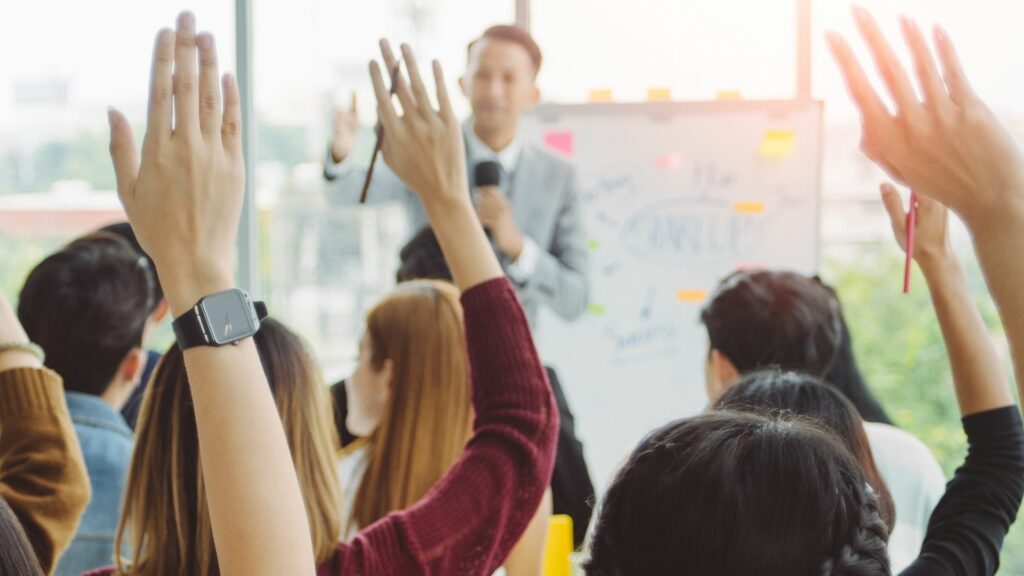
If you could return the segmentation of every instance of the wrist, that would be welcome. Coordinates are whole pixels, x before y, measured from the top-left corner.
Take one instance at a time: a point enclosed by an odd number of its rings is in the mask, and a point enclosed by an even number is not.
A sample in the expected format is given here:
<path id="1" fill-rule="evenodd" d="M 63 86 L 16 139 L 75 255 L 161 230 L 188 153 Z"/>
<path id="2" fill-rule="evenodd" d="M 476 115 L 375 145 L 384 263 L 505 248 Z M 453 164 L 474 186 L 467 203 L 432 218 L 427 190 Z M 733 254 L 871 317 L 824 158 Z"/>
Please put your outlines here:
<path id="1" fill-rule="evenodd" d="M 26 349 L 18 348 L 9 348 L 0 351 L 0 371 L 2 371 L 19 368 L 39 368 L 43 367 L 43 363 L 39 357 L 34 353 Z"/>
<path id="2" fill-rule="evenodd" d="M 507 256 L 514 262 L 518 260 L 522 253 L 524 248 L 524 240 L 522 235 L 517 230 L 510 234 L 510 239 L 501 247 Z"/>
<path id="3" fill-rule="evenodd" d="M 335 143 L 330 147 L 330 153 L 331 159 L 335 164 L 339 164 L 343 162 L 348 155 L 350 151 L 350 147 L 346 148 Z"/>
<path id="4" fill-rule="evenodd" d="M 173 318 L 177 318 L 194 306 L 200 299 L 211 294 L 236 287 L 233 275 L 224 271 L 213 270 L 203 273 L 194 273 L 187 276 L 173 277 L 168 281 L 161 281 Z"/>
<path id="5" fill-rule="evenodd" d="M 952 276 L 958 276 L 962 274 L 959 261 L 950 249 L 939 252 L 922 254 L 915 258 L 926 280 L 930 282 L 934 280 L 947 279 Z"/>

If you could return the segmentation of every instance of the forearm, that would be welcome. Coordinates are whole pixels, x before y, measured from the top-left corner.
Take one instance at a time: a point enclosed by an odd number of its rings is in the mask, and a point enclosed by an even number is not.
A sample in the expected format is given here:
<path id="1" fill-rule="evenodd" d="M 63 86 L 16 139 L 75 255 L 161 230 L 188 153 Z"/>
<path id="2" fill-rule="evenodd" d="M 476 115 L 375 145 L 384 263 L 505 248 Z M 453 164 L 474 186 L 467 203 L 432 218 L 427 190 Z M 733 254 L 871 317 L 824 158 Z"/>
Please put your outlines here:
<path id="1" fill-rule="evenodd" d="M 313 549 L 294 467 L 275 405 L 252 338 L 227 346 L 190 348 L 183 353 L 195 410 L 205 486 L 221 569 L 223 574 L 312 574 L 313 564 L 298 566 L 297 562 L 312 555 L 298 552 Z M 235 285 L 228 275 L 203 283 L 171 280 L 165 284 L 168 300 L 176 317 L 202 297 Z M 260 542 L 260 554 L 252 554 L 252 542 Z M 206 278 L 218 278 L 217 273 Z"/>
<path id="2" fill-rule="evenodd" d="M 1008 202 L 1002 210 L 994 210 L 985 218 L 973 218 L 967 222 L 973 236 L 977 255 L 988 286 L 998 311 L 1010 345 L 1018 389 L 1024 391 L 1024 297 L 1024 267 L 1020 266 L 1021 260 L 1021 248 L 1024 244 L 1024 208 L 1013 202 Z"/>
<path id="3" fill-rule="evenodd" d="M 13 509 L 31 542 L 43 571 L 49 573 L 74 535 L 80 518 L 90 499 L 90 485 L 84 461 L 64 399 L 61 378 L 51 371 L 39 368 L 23 368 L 0 371 L 0 494 Z"/>
<path id="4" fill-rule="evenodd" d="M 918 258 L 928 284 L 936 314 L 941 328 L 951 367 L 960 413 L 965 416 L 1013 404 L 1014 400 L 1002 369 L 1000 361 L 991 337 L 971 297 L 964 274 L 958 261 L 951 252 L 939 256 Z"/>
<path id="5" fill-rule="evenodd" d="M 486 281 L 503 276 L 503 272 L 474 211 L 468 199 L 442 200 L 425 203 L 425 208 L 456 285 L 463 291 Z"/>

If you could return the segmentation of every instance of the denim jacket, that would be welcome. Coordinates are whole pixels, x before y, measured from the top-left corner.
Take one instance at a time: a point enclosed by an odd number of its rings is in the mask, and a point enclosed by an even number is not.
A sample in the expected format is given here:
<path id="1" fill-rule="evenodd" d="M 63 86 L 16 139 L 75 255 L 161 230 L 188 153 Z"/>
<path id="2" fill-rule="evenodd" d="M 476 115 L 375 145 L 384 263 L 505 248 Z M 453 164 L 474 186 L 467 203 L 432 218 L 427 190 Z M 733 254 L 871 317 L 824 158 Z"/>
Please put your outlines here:
<path id="1" fill-rule="evenodd" d="M 61 558 L 54 574 L 58 576 L 77 576 L 90 569 L 111 565 L 114 561 L 114 539 L 120 513 L 125 484 L 133 449 L 133 434 L 120 413 L 97 396 L 68 391 L 66 397 L 70 414 L 84 457 L 92 489 L 92 498 L 82 517 L 76 534 L 69 547 Z"/>

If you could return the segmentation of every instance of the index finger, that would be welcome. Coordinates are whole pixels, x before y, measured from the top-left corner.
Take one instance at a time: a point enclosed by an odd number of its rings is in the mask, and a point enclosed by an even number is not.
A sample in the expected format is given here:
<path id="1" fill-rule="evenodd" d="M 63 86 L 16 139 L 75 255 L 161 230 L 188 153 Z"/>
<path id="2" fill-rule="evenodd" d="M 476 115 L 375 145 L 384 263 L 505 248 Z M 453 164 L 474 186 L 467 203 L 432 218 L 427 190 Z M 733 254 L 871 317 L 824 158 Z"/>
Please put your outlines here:
<path id="1" fill-rule="evenodd" d="M 846 40 L 836 33 L 831 31 L 826 36 L 832 55 L 838 66 L 842 75 L 848 92 L 864 118 L 870 122 L 874 122 L 889 117 L 889 112 L 873 88 Z"/>
<path id="2" fill-rule="evenodd" d="M 868 46 L 877 69 L 894 100 L 899 111 L 905 114 L 913 114 L 920 106 L 913 88 L 905 71 L 877 23 L 864 7 L 858 6 L 853 9 L 858 27 Z"/>
<path id="3" fill-rule="evenodd" d="M 393 80 L 391 89 L 398 97 L 404 110 L 411 111 L 416 107 L 416 101 L 401 73 L 397 71 L 400 63 L 395 57 L 389 43 L 386 39 L 382 39 L 379 43 L 389 77 Z"/>
<path id="4" fill-rule="evenodd" d="M 172 79 L 174 56 L 175 32 L 166 28 L 158 32 L 155 42 L 151 67 L 150 92 L 149 97 L 146 136 L 148 140 L 153 137 L 166 138 L 171 134 L 171 127 L 173 88 Z"/>
<path id="5" fill-rule="evenodd" d="M 441 115 L 447 120 L 454 120 L 455 116 L 447 89 L 441 64 L 438 60 L 434 60 L 432 64 L 436 87 L 438 103 Z"/>

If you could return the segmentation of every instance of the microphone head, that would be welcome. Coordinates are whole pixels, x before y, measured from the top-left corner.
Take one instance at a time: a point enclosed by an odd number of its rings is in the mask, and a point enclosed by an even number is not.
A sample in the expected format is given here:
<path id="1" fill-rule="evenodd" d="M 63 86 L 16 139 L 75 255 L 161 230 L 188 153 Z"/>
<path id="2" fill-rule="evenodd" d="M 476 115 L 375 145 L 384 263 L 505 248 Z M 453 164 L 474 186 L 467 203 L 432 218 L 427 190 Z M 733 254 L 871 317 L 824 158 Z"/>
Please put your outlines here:
<path id="1" fill-rule="evenodd" d="M 474 181 L 476 187 L 491 186 L 499 186 L 501 181 L 501 166 L 498 162 L 492 161 L 484 161 L 477 164 L 474 171 Z"/>

